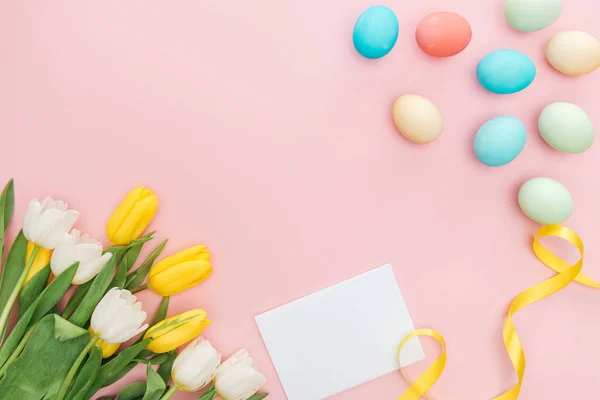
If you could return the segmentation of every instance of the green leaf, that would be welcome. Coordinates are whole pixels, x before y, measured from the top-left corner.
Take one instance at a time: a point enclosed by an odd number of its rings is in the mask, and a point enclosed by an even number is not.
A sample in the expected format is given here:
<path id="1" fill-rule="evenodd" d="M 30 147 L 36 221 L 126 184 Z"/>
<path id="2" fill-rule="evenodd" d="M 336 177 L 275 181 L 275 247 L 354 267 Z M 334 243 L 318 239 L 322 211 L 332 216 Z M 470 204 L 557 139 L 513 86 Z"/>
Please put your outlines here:
<path id="1" fill-rule="evenodd" d="M 79 264 L 77 261 L 59 275 L 46 287 L 39 298 L 39 302 L 35 308 L 32 318 L 32 322 L 36 322 L 51 310 L 61 299 L 69 288 L 78 268 Z"/>
<path id="2" fill-rule="evenodd" d="M 78 263 L 75 263 L 52 281 L 21 317 L 0 349 L 0 365 L 3 365 L 17 346 L 29 327 L 39 320 L 53 308 L 64 295 L 69 287 L 78 267 Z"/>
<path id="3" fill-rule="evenodd" d="M 12 291 L 16 284 L 24 268 L 26 255 L 27 244 L 27 240 L 21 230 L 15 239 L 7 257 L 0 281 L 0 310 L 4 309 Z"/>
<path id="4" fill-rule="evenodd" d="M 170 297 L 166 296 L 162 300 L 154 315 L 152 320 L 149 325 L 148 329 L 136 340 L 136 343 L 142 340 L 145 334 L 151 327 L 155 325 L 159 322 L 165 319 L 168 311 Z"/>
<path id="5" fill-rule="evenodd" d="M 152 357 L 148 358 L 149 357 L 141 357 L 139 356 L 134 359 L 135 362 L 151 365 L 159 365 L 165 362 L 168 358 L 169 357 L 167 353 L 162 353 L 164 354 L 157 354 Z"/>
<path id="6" fill-rule="evenodd" d="M 115 267 L 115 261 L 114 257 L 111 257 L 94 280 L 87 293 L 69 320 L 73 324 L 83 327 L 89 320 L 96 306 L 100 301 L 106 292 L 112 279 Z"/>
<path id="7" fill-rule="evenodd" d="M 89 333 L 85 330 L 74 326 L 53 313 L 42 319 L 35 329 L 22 354 L 7 368 L 5 376 L 0 382 L 0 399 L 30 400 L 51 399 L 57 396 L 59 389 L 69 370 L 76 359 L 89 342 Z"/>
<path id="8" fill-rule="evenodd" d="M 4 241 L 4 234 L 12 218 L 14 211 L 14 180 L 10 179 L 4 188 L 0 197 L 0 228 L 3 230 L 0 234 L 0 239 Z"/>
<path id="9" fill-rule="evenodd" d="M 115 255 L 116 261 L 118 265 L 122 262 L 123 258 L 128 250 L 139 245 L 142 245 L 147 242 L 153 239 L 153 235 L 157 232 L 153 231 L 139 238 L 132 241 L 129 245 L 123 246 L 112 246 L 108 248 L 105 252 L 109 252 Z M 133 258 L 133 255 L 130 256 Z M 133 264 L 130 265 L 133 266 Z"/>
<path id="10" fill-rule="evenodd" d="M 122 351 L 110 361 L 102 366 L 98 377 L 101 381 L 103 386 L 109 385 L 115 382 L 115 378 L 120 372 L 124 368 L 137 357 L 141 350 L 142 350 L 146 347 L 150 340 L 151 339 L 146 339 L 146 340 L 131 346 Z"/>
<path id="11" fill-rule="evenodd" d="M 27 310 L 39 296 L 44 289 L 48 280 L 50 273 L 50 265 L 48 265 L 45 267 L 36 274 L 24 285 L 19 297 L 19 314 L 18 318 L 20 319 Z"/>
<path id="12" fill-rule="evenodd" d="M 261 400 L 268 396 L 269 393 L 257 393 L 250 397 L 248 400 Z"/>
<path id="13" fill-rule="evenodd" d="M 149 328 L 155 325 L 159 322 L 165 319 L 166 316 L 168 311 L 170 297 L 166 296 L 162 300 L 157 309 L 150 324 L 149 323 Z"/>
<path id="14" fill-rule="evenodd" d="M 139 268 L 128 276 L 126 284 L 126 288 L 130 290 L 134 289 L 140 286 L 144 281 L 149 273 L 152 266 L 155 260 L 157 259 L 164 249 L 169 239 L 165 240 L 158 246 L 152 252 L 146 259 Z"/>
<path id="15" fill-rule="evenodd" d="M 120 263 L 117 268 L 117 270 L 114 277 L 109 286 L 109 289 L 115 287 L 122 289 L 124 288 L 127 276 L 127 265 L 124 263 Z"/>
<path id="16" fill-rule="evenodd" d="M 157 372 L 166 384 L 168 383 L 171 377 L 172 369 L 173 364 L 177 356 L 176 350 L 174 350 L 170 352 L 169 351 L 167 360 L 160 365 Z"/>
<path id="17" fill-rule="evenodd" d="M 146 382 L 135 382 L 128 385 L 120 391 L 117 397 L 117 400 L 136 400 L 143 397 L 146 390 Z"/>
<path id="18" fill-rule="evenodd" d="M 95 380 L 99 372 L 102 360 L 102 352 L 99 346 L 94 346 L 89 357 L 79 372 L 71 389 L 67 397 L 67 400 L 84 400 L 87 392 Z"/>
<path id="19" fill-rule="evenodd" d="M 211 384 L 206 390 L 198 399 L 199 400 L 214 400 L 218 395 L 215 391 L 215 389 L 214 384 Z"/>
<path id="20" fill-rule="evenodd" d="M 165 391 L 166 387 L 165 383 L 157 372 L 152 369 L 151 365 L 147 365 L 147 380 L 146 389 L 142 400 L 159 400 Z"/>
<path id="21" fill-rule="evenodd" d="M 95 278 L 81 285 L 79 285 L 69 300 L 64 310 L 63 309 L 62 317 L 66 319 L 70 318 L 73 313 L 78 306 L 86 295 L 93 282 Z"/>
<path id="22" fill-rule="evenodd" d="M 124 255 L 122 259 L 120 263 L 125 265 L 126 271 L 128 271 L 134 266 L 141 251 L 145 242 L 137 244 L 130 244 Z"/>

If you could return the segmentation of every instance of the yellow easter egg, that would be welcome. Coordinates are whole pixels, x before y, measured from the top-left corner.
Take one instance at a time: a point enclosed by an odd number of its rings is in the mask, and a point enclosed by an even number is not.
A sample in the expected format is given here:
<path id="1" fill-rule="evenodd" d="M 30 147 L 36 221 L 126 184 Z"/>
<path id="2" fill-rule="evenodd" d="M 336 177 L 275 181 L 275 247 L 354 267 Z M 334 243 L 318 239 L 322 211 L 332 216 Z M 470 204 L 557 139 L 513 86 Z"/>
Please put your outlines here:
<path id="1" fill-rule="evenodd" d="M 413 142 L 422 144 L 431 142 L 437 139 L 443 131 L 443 122 L 441 113 L 435 104 L 423 96 L 413 94 L 409 94 L 398 97 L 393 106 L 393 120 L 398 130 L 404 137 Z"/>
<path id="2" fill-rule="evenodd" d="M 597 69 L 600 65 L 600 41 L 593 36 L 585 32 L 579 31 L 566 31 L 556 35 L 551 38 L 546 47 L 546 57 L 548 61 L 557 71 L 570 76 L 578 76 L 590 73 Z"/>

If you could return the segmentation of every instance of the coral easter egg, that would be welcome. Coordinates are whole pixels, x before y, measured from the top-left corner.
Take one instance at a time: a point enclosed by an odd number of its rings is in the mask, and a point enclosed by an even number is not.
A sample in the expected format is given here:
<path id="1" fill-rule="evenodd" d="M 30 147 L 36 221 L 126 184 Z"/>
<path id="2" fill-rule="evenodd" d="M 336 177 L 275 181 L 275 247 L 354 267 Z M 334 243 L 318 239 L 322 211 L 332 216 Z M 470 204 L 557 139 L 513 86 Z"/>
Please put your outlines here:
<path id="1" fill-rule="evenodd" d="M 438 57 L 449 57 L 460 53 L 467 47 L 471 40 L 472 36 L 472 32 L 471 27 L 467 20 L 458 14 L 450 12 L 437 12 L 428 15 L 418 24 L 416 32 L 416 40 L 422 51 L 431 56 Z"/>

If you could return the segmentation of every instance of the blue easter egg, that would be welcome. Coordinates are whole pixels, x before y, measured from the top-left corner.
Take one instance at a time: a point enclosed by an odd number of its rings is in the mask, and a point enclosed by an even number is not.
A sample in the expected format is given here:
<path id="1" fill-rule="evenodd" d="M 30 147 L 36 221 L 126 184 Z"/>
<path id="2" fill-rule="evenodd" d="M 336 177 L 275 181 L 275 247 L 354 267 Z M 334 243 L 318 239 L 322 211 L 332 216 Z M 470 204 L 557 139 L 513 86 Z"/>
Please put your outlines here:
<path id="1" fill-rule="evenodd" d="M 476 135 L 474 142 L 474 152 L 479 161 L 486 165 L 495 167 L 507 164 L 516 158 L 525 146 L 526 138 L 526 128 L 520 120 L 514 117 L 508 116 L 502 116 L 487 121 L 479 130 Z"/>
<path id="2" fill-rule="evenodd" d="M 386 6 L 378 5 L 369 8 L 361 14 L 354 27 L 353 36 L 354 45 L 357 51 L 366 58 L 375 59 L 383 57 L 391 51 L 397 40 L 399 32 L 399 25 L 398 20 L 394 12 Z"/>
<path id="3" fill-rule="evenodd" d="M 510 94 L 518 92 L 529 86 L 533 81 L 536 75 L 536 67 L 532 60 L 524 54 L 513 50 L 497 50 L 486 55 L 480 62 L 477 68 L 477 77 L 482 86 L 489 91 L 498 94 Z"/>

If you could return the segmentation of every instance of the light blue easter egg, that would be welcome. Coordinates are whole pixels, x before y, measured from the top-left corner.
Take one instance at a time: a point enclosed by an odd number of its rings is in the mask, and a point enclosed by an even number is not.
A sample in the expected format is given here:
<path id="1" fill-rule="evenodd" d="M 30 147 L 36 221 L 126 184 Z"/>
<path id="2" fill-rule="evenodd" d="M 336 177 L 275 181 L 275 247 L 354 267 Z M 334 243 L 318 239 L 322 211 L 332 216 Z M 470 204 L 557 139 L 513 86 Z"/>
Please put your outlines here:
<path id="1" fill-rule="evenodd" d="M 486 55 L 480 62 L 477 68 L 477 77 L 481 85 L 489 91 L 498 94 L 510 94 L 518 92 L 529 86 L 533 81 L 536 75 L 536 67 L 532 60 L 524 54 L 513 50 L 497 50 Z"/>
<path id="2" fill-rule="evenodd" d="M 354 45 L 357 51 L 366 58 L 375 59 L 383 57 L 391 51 L 397 41 L 399 30 L 399 25 L 398 20 L 394 12 L 386 6 L 378 5 L 369 8 L 361 14 L 354 27 L 353 36 Z"/>
<path id="3" fill-rule="evenodd" d="M 507 164 L 516 158 L 524 148 L 526 140 L 526 129 L 523 123 L 519 119 L 509 116 L 502 116 L 487 121 L 479 130 L 476 135 L 474 142 L 474 152 L 479 161 L 486 165 L 495 167 Z"/>

